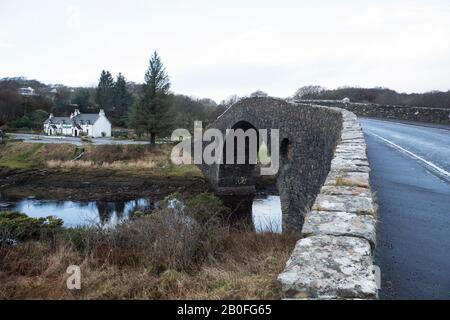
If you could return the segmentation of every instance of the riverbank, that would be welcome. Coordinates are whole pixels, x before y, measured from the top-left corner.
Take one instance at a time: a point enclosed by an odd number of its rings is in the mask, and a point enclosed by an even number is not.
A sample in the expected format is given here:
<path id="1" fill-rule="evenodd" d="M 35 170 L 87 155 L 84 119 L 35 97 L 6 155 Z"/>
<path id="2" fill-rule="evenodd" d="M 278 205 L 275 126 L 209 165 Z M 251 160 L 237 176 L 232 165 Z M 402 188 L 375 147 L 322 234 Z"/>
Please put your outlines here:
<path id="1" fill-rule="evenodd" d="M 21 141 L 0 146 L 0 192 L 6 197 L 16 199 L 31 197 L 52 200 L 64 200 L 87 201 L 92 200 L 109 201 L 128 200 L 151 196 L 161 198 L 175 192 L 194 194 L 207 191 L 208 187 L 203 178 L 200 170 L 193 165 L 177 166 L 171 164 L 169 158 L 171 146 L 167 145 L 150 148 L 146 146 L 133 145 L 127 146 L 86 146 L 82 149 L 69 145 L 26 144 Z M 82 157 L 78 160 L 72 160 L 82 153 Z"/>
<path id="2" fill-rule="evenodd" d="M 229 211 L 220 200 L 209 194 L 201 194 L 191 199 L 184 199 L 186 207 L 164 207 L 144 216 L 137 216 L 111 229 L 91 227 L 86 228 L 66 229 L 55 218 L 48 222 L 25 217 L 19 214 L 0 213 L 0 298 L 5 299 L 280 299 L 281 291 L 276 278 L 283 268 L 298 238 L 292 234 L 256 233 L 245 224 L 231 226 L 219 218 Z M 81 290 L 69 290 L 65 282 L 69 276 L 66 271 L 70 265 L 79 266 L 81 274 Z M 18 239 L 13 245 L 9 239 Z"/>
<path id="3" fill-rule="evenodd" d="M 57 145 L 33 144 L 18 142 L 0 145 L 0 192 L 5 198 L 20 199 L 31 197 L 39 199 L 85 201 L 97 200 L 102 201 L 124 201 L 150 197 L 157 198 L 162 198 L 175 192 L 192 195 L 210 190 L 204 178 L 200 170 L 196 165 L 173 165 L 169 159 L 172 145 L 162 145 L 152 148 L 140 145 L 96 146 L 85 146 L 82 150 L 75 146 L 65 144 Z M 257 191 L 268 190 L 270 194 L 277 194 L 274 177 L 262 177 L 257 180 Z M 82 155 L 79 160 L 72 160 Z"/>
<path id="4" fill-rule="evenodd" d="M 30 197 L 51 200 L 63 200 L 86 201 L 94 200 L 107 201 L 123 201 L 152 196 L 161 198 L 175 192 L 195 194 L 209 189 L 202 177 L 167 175 L 156 175 L 151 172 L 124 172 L 108 170 L 87 170 L 83 171 L 69 170 L 27 169 L 16 169 L 0 168 L 0 191 L 5 198 L 20 199 Z"/>

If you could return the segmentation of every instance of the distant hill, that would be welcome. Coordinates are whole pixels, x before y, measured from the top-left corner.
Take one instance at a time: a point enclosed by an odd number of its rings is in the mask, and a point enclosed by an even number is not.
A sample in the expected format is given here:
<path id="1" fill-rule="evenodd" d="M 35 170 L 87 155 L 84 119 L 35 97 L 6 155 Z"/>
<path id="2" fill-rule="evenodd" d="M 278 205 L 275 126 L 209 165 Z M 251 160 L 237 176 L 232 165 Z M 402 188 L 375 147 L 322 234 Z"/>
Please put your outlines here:
<path id="1" fill-rule="evenodd" d="M 68 116 L 76 107 L 83 113 L 98 113 L 100 108 L 96 101 L 96 87 L 71 87 L 60 84 L 46 84 L 36 80 L 29 80 L 24 77 L 11 77 L 9 78 L 0 78 L 0 127 L 7 125 L 9 128 L 32 129 L 40 130 L 44 121 L 51 112 L 55 116 Z M 219 106 L 212 99 L 204 98 L 200 99 L 179 94 L 171 93 L 170 100 L 174 121 L 178 127 L 189 128 L 193 126 L 194 120 L 200 120 L 206 123 L 213 120 L 225 110 L 225 106 Z M 127 125 L 128 106 L 142 94 L 142 84 L 131 82 L 126 82 L 126 89 L 131 96 L 130 101 L 120 118 L 116 113 L 115 104 L 109 109 L 105 109 L 113 125 L 123 127 Z M 117 97 L 113 93 L 111 97 Z"/>
<path id="2" fill-rule="evenodd" d="M 331 90 L 318 86 L 306 86 L 299 89 L 294 95 L 295 98 L 321 100 L 341 100 L 348 97 L 353 102 L 357 102 L 374 103 L 384 105 L 397 105 L 423 107 L 446 108 L 450 108 L 450 90 L 446 92 L 438 91 L 433 91 L 425 93 L 413 93 L 409 94 L 405 93 L 399 93 L 393 90 L 385 88 L 369 88 L 345 87 Z"/>
<path id="3" fill-rule="evenodd" d="M 51 91 L 55 86 L 45 84 L 37 80 L 28 80 L 27 78 L 23 77 L 12 77 L 8 78 L 1 78 L 0 81 L 0 88 L 3 89 L 17 90 L 20 88 L 25 88 L 30 87 L 40 93 L 43 93 Z"/>

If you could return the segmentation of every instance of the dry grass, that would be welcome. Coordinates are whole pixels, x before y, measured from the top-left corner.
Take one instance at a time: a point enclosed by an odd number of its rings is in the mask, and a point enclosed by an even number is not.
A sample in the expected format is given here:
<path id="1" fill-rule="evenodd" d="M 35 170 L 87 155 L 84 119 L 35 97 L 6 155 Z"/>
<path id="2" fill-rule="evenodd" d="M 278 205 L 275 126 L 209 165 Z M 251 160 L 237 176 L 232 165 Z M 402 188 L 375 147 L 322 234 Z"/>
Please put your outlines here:
<path id="1" fill-rule="evenodd" d="M 117 161 L 151 160 L 155 162 L 167 162 L 172 145 L 160 145 L 152 147 L 145 145 L 108 145 L 92 146 L 85 146 L 85 156 L 82 158 L 97 163 L 111 163 Z"/>
<path id="2" fill-rule="evenodd" d="M 172 145 L 168 144 L 151 147 L 147 145 L 103 145 L 99 146 L 91 145 L 84 146 L 85 153 L 81 160 L 72 161 L 81 151 L 74 146 L 67 144 L 52 144 L 28 143 L 19 142 L 0 145 L 0 166 L 12 168 L 43 168 L 70 170 L 72 169 L 95 170 L 133 171 L 138 173 L 144 170 L 149 171 L 158 175 L 165 174 L 173 176 L 201 176 L 200 170 L 195 166 L 175 166 L 170 163 L 170 154 Z"/>
<path id="3" fill-rule="evenodd" d="M 167 146 L 150 148 L 144 145 L 102 145 L 100 146 L 86 146 L 84 155 L 82 160 L 72 161 L 74 160 L 57 160 L 51 159 L 46 162 L 47 167 L 51 168 L 72 169 L 90 169 L 129 170 L 154 169 L 169 162 L 168 156 L 169 151 Z"/>
<path id="4" fill-rule="evenodd" d="M 187 165 L 177 166 L 170 163 L 170 154 L 172 145 L 168 144 L 166 145 L 160 145 L 151 148 L 147 145 L 117 145 L 89 146 L 85 147 L 85 153 L 82 159 L 77 161 L 69 160 L 55 160 L 51 159 L 46 162 L 47 167 L 53 169 L 60 169 L 71 170 L 69 169 L 99 170 L 130 171 L 139 173 L 142 172 L 150 172 L 155 175 L 174 176 L 202 176 L 201 171 L 194 165 Z"/>
<path id="5" fill-rule="evenodd" d="M 21 298 L 60 299 L 224 299 L 280 299 L 280 291 L 276 279 L 277 275 L 282 271 L 297 240 L 295 236 L 287 234 L 257 234 L 247 228 L 235 228 L 218 223 L 198 224 L 173 211 L 162 210 L 149 216 L 137 219 L 110 230 L 93 229 L 85 230 L 73 230 L 61 236 L 56 243 L 32 242 L 23 243 L 15 246 L 0 246 L 0 298 L 16 299 Z M 71 291 L 66 288 L 66 268 L 73 264 L 81 266 L 83 288 L 79 291 Z"/>
<path id="6" fill-rule="evenodd" d="M 122 170 L 126 170 L 153 169 L 157 167 L 158 163 L 151 160 L 144 160 L 130 161 L 126 162 L 124 161 L 115 161 L 111 163 L 103 162 L 105 163 L 96 163 L 93 161 L 80 160 L 76 161 L 71 160 L 69 161 L 53 160 L 49 160 L 46 164 L 48 168 L 69 169 L 99 169 Z"/>

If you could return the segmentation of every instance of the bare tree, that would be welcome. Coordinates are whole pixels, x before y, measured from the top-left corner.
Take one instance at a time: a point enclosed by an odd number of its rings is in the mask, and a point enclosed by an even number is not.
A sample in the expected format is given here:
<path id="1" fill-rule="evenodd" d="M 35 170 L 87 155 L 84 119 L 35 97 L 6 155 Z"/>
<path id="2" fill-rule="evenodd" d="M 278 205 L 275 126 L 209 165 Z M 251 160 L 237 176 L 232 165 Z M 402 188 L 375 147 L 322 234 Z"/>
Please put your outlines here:
<path id="1" fill-rule="evenodd" d="M 307 85 L 309 86 L 304 86 L 298 89 L 295 93 L 293 97 L 293 98 L 298 99 L 307 98 L 311 98 L 325 91 L 325 88 L 322 87 L 317 85 Z"/>
<path id="2" fill-rule="evenodd" d="M 221 102 L 220 105 L 225 106 L 223 107 L 227 108 L 234 104 L 240 100 L 242 99 L 237 95 L 235 94 L 229 97 Z"/>

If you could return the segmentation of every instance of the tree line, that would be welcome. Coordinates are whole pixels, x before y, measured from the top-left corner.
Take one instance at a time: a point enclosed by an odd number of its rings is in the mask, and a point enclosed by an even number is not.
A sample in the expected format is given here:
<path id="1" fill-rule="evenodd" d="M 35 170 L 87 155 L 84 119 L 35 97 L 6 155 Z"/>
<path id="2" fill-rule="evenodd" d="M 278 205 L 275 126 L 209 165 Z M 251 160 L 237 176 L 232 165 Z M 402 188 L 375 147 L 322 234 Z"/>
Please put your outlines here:
<path id="1" fill-rule="evenodd" d="M 372 103 L 384 105 L 395 105 L 408 106 L 425 107 L 446 108 L 450 108 L 450 90 L 446 92 L 438 91 L 434 91 L 423 93 L 413 93 L 409 94 L 405 93 L 399 93 L 391 89 L 379 87 L 373 88 L 344 87 L 331 90 L 315 85 L 301 87 L 294 95 L 294 98 L 303 99 L 326 100 L 341 100 L 348 97 L 353 102 L 359 102 Z"/>
<path id="2" fill-rule="evenodd" d="M 102 109 L 106 112 L 108 118 L 115 127 L 133 128 L 138 135 L 147 135 L 153 145 L 157 137 L 166 136 L 175 128 L 193 129 L 194 119 L 208 123 L 214 119 L 225 110 L 226 105 L 217 105 L 212 99 L 198 99 L 183 95 L 174 94 L 170 90 L 171 85 L 169 76 L 159 54 L 155 51 L 149 61 L 149 65 L 145 73 L 145 81 L 142 85 L 127 81 L 124 75 L 120 73 L 114 78 L 108 70 L 102 70 L 97 87 L 93 88 L 71 88 L 61 85 L 48 86 L 36 80 L 27 80 L 23 78 L 9 78 L 0 80 L 0 127 L 6 125 L 13 128 L 23 128 L 40 130 L 46 118 L 52 113 L 56 116 L 67 116 L 77 107 L 82 113 L 95 113 Z M 19 90 L 24 87 L 31 87 L 35 90 L 35 94 L 26 96 L 19 94 Z M 222 104 L 227 104 L 235 98 L 231 98 Z"/>

